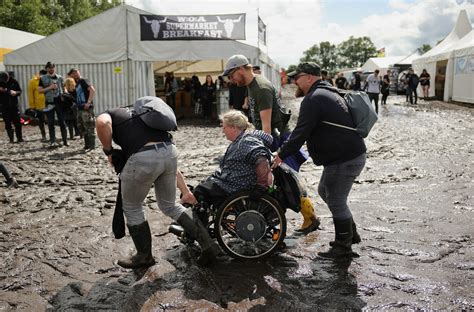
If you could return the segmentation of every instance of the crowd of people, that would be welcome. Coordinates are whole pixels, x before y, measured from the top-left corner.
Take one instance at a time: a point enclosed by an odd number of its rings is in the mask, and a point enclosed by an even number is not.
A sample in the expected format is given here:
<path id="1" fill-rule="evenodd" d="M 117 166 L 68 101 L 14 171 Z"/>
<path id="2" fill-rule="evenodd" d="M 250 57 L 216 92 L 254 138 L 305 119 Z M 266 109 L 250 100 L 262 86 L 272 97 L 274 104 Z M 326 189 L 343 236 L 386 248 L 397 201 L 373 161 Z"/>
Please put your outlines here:
<path id="1" fill-rule="evenodd" d="M 56 67 L 54 63 L 48 61 L 44 68 L 28 82 L 28 96 L 29 108 L 25 112 L 24 118 L 34 118 L 38 124 L 43 142 L 49 142 L 49 147 L 57 147 L 61 146 L 56 142 L 56 119 L 61 131 L 62 145 L 69 146 L 68 140 L 72 140 L 76 135 L 84 139 L 86 150 L 95 148 L 95 121 L 93 100 L 95 93 L 95 89 L 88 79 L 81 77 L 80 71 L 76 68 L 70 69 L 65 78 L 56 73 Z M 5 128 L 11 144 L 15 142 L 15 135 L 18 143 L 24 142 L 22 132 L 22 125 L 18 97 L 23 93 L 12 72 L 0 72 L 0 102 Z M 49 139 L 47 139 L 45 128 L 45 122 L 47 122 Z"/>

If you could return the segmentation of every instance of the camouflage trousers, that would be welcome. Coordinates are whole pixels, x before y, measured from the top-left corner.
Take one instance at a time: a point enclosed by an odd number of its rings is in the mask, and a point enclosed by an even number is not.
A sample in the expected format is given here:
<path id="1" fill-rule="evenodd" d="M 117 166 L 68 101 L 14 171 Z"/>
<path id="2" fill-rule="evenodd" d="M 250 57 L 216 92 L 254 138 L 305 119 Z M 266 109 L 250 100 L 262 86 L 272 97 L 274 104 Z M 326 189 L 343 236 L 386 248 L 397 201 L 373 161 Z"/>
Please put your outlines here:
<path id="1" fill-rule="evenodd" d="M 85 149 L 91 149 L 95 148 L 95 117 L 93 109 L 87 110 L 79 110 L 77 116 L 77 120 L 79 129 L 84 138 L 85 144 Z"/>

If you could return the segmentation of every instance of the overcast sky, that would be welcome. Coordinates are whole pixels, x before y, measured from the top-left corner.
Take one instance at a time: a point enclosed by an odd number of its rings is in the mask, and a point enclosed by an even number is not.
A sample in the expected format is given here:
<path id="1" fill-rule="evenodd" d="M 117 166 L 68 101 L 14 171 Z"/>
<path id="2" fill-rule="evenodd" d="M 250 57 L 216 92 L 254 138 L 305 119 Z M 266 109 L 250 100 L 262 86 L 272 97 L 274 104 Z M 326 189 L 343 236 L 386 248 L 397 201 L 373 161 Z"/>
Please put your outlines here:
<path id="1" fill-rule="evenodd" d="M 351 35 L 356 37 L 369 36 L 378 49 L 385 48 L 386 56 L 403 56 L 411 54 L 415 49 L 426 43 L 433 46 L 450 32 L 461 9 L 466 9 L 472 23 L 474 20 L 474 0 L 125 0 L 128 4 L 155 14 L 172 15 L 183 15 L 256 12 L 257 8 L 260 16 L 267 25 L 268 37 L 268 55 L 282 67 L 297 64 L 304 51 L 323 40 L 336 44 L 348 39 Z"/>

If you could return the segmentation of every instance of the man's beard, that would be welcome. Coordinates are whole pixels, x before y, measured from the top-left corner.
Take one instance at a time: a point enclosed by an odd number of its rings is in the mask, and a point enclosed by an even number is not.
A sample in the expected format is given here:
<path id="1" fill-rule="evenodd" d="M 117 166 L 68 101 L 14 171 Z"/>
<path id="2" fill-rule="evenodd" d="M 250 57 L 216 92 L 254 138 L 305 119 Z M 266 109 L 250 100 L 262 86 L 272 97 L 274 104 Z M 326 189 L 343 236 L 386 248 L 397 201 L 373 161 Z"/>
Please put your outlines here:
<path id="1" fill-rule="evenodd" d="M 303 97 L 304 95 L 304 93 L 302 89 L 298 86 L 295 92 L 295 96 L 296 98 Z"/>

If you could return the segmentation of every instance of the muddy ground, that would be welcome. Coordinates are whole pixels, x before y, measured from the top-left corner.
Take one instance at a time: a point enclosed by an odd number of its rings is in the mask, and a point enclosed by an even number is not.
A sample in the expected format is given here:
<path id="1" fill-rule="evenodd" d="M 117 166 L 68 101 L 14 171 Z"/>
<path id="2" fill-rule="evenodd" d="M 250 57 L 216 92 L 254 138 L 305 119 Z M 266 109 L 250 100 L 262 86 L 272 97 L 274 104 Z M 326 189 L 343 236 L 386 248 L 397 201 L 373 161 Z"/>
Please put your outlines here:
<path id="1" fill-rule="evenodd" d="M 416 107 L 405 104 L 404 97 L 391 97 L 387 106 L 381 109 L 380 120 L 367 140 L 368 162 L 351 193 L 350 205 L 364 241 L 354 248 L 361 256 L 350 262 L 333 262 L 316 258 L 317 251 L 326 249 L 334 234 L 330 213 L 315 192 L 322 169 L 308 162 L 301 169 L 322 220 L 322 230 L 301 238 L 292 235 L 302 219 L 293 211 L 287 212 L 288 226 L 287 248 L 266 261 L 246 263 L 222 256 L 216 268 L 204 269 L 197 266 L 195 260 L 198 250 L 183 245 L 166 230 L 171 220 L 159 213 L 152 191 L 145 202 L 153 234 L 153 249 L 158 263 L 143 273 L 120 269 L 114 262 L 119 257 L 133 251 L 130 237 L 115 240 L 110 227 L 117 186 L 116 177 L 101 151 L 83 152 L 81 140 L 72 140 L 70 146 L 50 150 L 41 142 L 38 127 L 25 127 L 25 144 L 9 144 L 4 131 L 0 133 L 0 160 L 6 164 L 20 183 L 20 189 L 7 189 L 3 179 L 0 185 L 0 268 L 0 311 L 222 311 L 267 311 L 386 310 L 474 310 L 473 188 L 474 174 L 474 120 L 472 108 L 438 102 L 421 102 Z M 191 121 L 181 121 L 174 138 L 180 153 L 180 165 L 192 185 L 215 171 L 217 158 L 224 153 L 227 143 L 218 126 Z M 298 101 L 287 95 L 284 102 L 296 111 Z"/>

